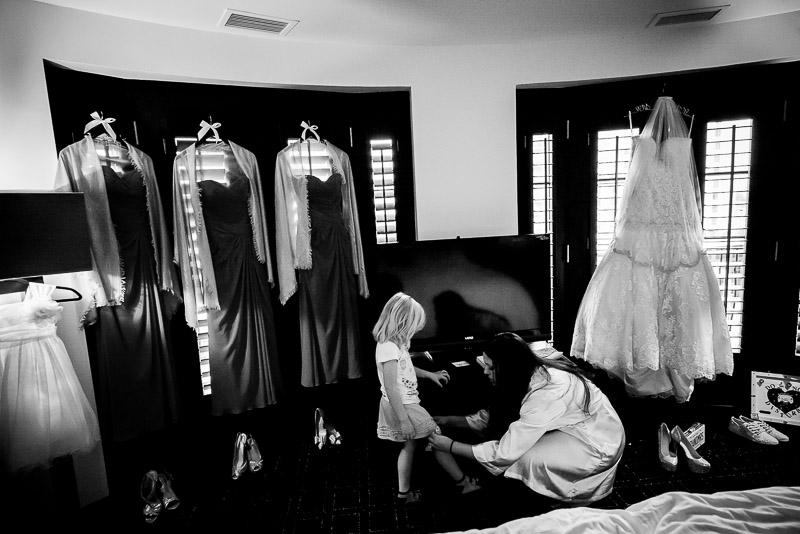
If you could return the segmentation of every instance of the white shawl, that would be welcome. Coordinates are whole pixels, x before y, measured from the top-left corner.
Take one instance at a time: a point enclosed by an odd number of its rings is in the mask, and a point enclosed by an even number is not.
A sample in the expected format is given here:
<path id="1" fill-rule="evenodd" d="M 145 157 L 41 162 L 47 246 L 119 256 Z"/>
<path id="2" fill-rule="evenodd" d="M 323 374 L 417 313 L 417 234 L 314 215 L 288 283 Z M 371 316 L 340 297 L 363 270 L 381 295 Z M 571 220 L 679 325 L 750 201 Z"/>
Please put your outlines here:
<path id="1" fill-rule="evenodd" d="M 186 321 L 191 328 L 196 328 L 198 312 L 219 308 L 217 288 L 203 214 L 200 191 L 197 185 L 196 143 L 176 155 L 173 168 L 173 209 L 175 240 L 174 259 L 181 271 L 185 304 Z M 267 242 L 267 227 L 264 209 L 261 182 L 257 161 L 253 153 L 233 142 L 228 142 L 237 163 L 250 182 L 249 211 L 253 235 L 253 243 L 258 261 L 266 264 L 269 282 L 273 284 L 271 258 Z M 186 169 L 187 177 L 182 180 L 178 172 L 181 167 Z M 216 150 L 224 151 L 228 148 L 222 143 Z M 213 150 L 213 144 L 203 148 Z M 194 243 L 191 234 L 197 234 Z"/>
<path id="2" fill-rule="evenodd" d="M 275 188 L 276 245 L 280 303 L 285 304 L 297 289 L 296 269 L 312 269 L 312 252 L 310 244 L 311 223 L 308 211 L 307 180 L 305 173 L 296 174 L 292 171 L 291 164 L 292 158 L 297 156 L 303 141 L 298 141 L 279 152 L 276 159 Z M 351 165 L 348 154 L 326 141 L 322 141 L 320 145 L 324 146 L 332 160 L 334 170 L 342 175 L 342 191 L 343 215 L 347 225 L 350 237 L 353 262 L 353 271 L 358 277 L 360 295 L 366 299 L 369 295 L 367 284 L 363 253 Z"/>

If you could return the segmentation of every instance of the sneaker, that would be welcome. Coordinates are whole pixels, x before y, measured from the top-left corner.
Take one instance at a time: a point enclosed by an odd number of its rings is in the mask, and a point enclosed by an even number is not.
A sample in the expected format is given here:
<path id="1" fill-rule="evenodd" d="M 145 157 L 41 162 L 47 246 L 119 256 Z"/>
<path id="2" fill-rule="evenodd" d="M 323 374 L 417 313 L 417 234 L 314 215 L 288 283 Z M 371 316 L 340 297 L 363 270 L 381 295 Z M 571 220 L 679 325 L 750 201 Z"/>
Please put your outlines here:
<path id="1" fill-rule="evenodd" d="M 732 416 L 729 422 L 728 429 L 734 433 L 760 444 L 769 445 L 778 445 L 778 440 L 767 433 L 763 428 L 758 425 L 756 421 L 748 422 L 744 421 L 743 419 Z"/>
<path id="2" fill-rule="evenodd" d="M 780 442 L 789 442 L 789 437 L 779 431 L 763 421 L 751 419 L 742 415 L 740 419 L 746 423 L 753 423 L 757 426 L 764 432 L 771 436 Z"/>

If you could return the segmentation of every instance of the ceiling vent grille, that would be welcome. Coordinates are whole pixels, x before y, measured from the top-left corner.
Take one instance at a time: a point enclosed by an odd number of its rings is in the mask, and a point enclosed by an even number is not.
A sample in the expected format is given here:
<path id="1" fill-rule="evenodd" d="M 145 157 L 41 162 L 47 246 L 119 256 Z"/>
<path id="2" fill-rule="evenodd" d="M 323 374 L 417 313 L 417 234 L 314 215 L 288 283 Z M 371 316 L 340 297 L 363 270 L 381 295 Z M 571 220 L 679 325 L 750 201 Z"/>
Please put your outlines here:
<path id="1" fill-rule="evenodd" d="M 262 15 L 235 10 L 227 9 L 221 20 L 219 25 L 225 28 L 235 30 L 260 33 L 277 36 L 284 36 L 296 26 L 299 21 L 294 20 Z"/>
<path id="2" fill-rule="evenodd" d="M 729 5 L 711 7 L 679 11 L 660 13 L 655 16 L 647 27 L 655 27 L 679 25 L 705 23 L 710 21 L 725 9 L 729 7 Z"/>

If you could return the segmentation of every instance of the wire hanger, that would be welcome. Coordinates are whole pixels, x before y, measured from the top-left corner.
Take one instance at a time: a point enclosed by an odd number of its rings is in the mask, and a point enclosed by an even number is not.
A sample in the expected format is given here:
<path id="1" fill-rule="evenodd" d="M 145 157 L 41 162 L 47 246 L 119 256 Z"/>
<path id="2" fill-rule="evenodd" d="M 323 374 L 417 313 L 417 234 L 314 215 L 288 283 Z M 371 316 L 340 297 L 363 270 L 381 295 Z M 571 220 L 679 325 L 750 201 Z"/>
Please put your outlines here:
<path id="1" fill-rule="evenodd" d="M 219 136 L 217 129 L 221 127 L 221 123 L 217 122 L 215 124 L 209 115 L 209 121 L 201 120 L 200 124 L 201 128 L 197 134 L 197 138 L 198 142 L 201 142 L 208 131 L 211 130 L 213 133 L 213 135 L 207 139 L 207 141 L 217 143 L 223 143 L 223 140 Z"/>
<path id="2" fill-rule="evenodd" d="M 652 108 L 649 103 L 646 103 L 635 106 L 633 110 L 629 110 L 628 113 L 629 126 L 631 133 L 632 138 L 633 136 L 633 130 L 632 115 L 646 111 L 651 112 Z M 682 115 L 691 119 L 687 136 L 690 138 L 695 115 L 691 113 L 689 109 L 682 106 L 676 103 L 677 109 Z M 666 83 L 663 84 L 661 97 L 665 95 Z"/>
<path id="3" fill-rule="evenodd" d="M 307 152 L 308 162 L 310 173 L 312 168 L 311 151 L 310 144 L 315 141 L 311 138 L 307 138 L 307 132 L 311 132 L 316 139 L 316 142 L 322 142 L 320 137 L 317 132 L 318 126 L 309 124 L 311 122 L 302 121 L 301 126 L 303 127 L 303 131 L 301 135 L 301 143 L 306 143 L 307 148 Z"/>
<path id="4" fill-rule="evenodd" d="M 28 287 L 29 281 L 22 278 L 12 278 L 8 279 L 0 280 L 0 294 L 20 292 Z M 71 287 L 59 286 L 55 286 L 55 289 L 65 290 L 71 292 L 76 296 L 62 299 L 54 299 L 55 302 L 61 302 L 80 301 L 83 297 L 78 291 Z"/>
<path id="5" fill-rule="evenodd" d="M 116 157 L 112 155 L 109 149 L 109 145 L 112 144 L 126 154 L 128 151 L 127 147 L 117 139 L 117 135 L 109 124 L 115 122 L 116 118 L 103 118 L 102 113 L 96 111 L 90 114 L 92 120 L 84 126 L 84 135 L 97 126 L 102 125 L 105 132 L 93 138 L 96 141 L 102 142 L 104 147 L 104 152 L 98 152 L 98 156 L 102 162 L 124 164 L 130 163 L 128 159 L 124 157 Z"/>
<path id="6" fill-rule="evenodd" d="M 301 141 L 314 141 L 308 137 L 307 139 L 307 134 L 309 131 L 313 134 L 316 139 L 316 141 L 321 142 L 321 139 L 317 132 L 318 126 L 312 125 L 308 122 L 302 120 L 301 125 L 303 127 L 303 131 L 301 135 Z"/>

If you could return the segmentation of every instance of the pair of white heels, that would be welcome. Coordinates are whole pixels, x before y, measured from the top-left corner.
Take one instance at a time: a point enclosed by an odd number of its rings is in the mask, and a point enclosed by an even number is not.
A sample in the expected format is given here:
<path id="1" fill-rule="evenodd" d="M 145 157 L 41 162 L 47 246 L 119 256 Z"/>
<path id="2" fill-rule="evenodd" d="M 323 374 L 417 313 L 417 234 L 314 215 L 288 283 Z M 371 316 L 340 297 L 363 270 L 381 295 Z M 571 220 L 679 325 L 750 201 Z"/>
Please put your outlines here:
<path id="1" fill-rule="evenodd" d="M 677 425 L 670 431 L 665 423 L 661 423 L 659 431 L 659 457 L 662 467 L 667 470 L 672 472 L 676 471 L 678 463 L 678 456 L 677 449 L 679 445 L 685 455 L 690 472 L 701 474 L 706 473 L 710 470 L 710 463 L 697 453 L 695 449 L 686 437 L 682 429 Z"/>
<path id="2" fill-rule="evenodd" d="M 328 442 L 333 445 L 341 445 L 342 441 L 342 437 L 338 431 L 329 423 L 325 421 L 324 411 L 320 408 L 316 408 L 315 413 L 315 430 L 314 443 L 320 450 Z"/>
<path id="3" fill-rule="evenodd" d="M 232 478 L 235 480 L 239 479 L 248 469 L 254 473 L 260 471 L 263 467 L 263 459 L 257 444 L 253 437 L 244 433 L 237 433 L 235 441 L 232 468 Z"/>

